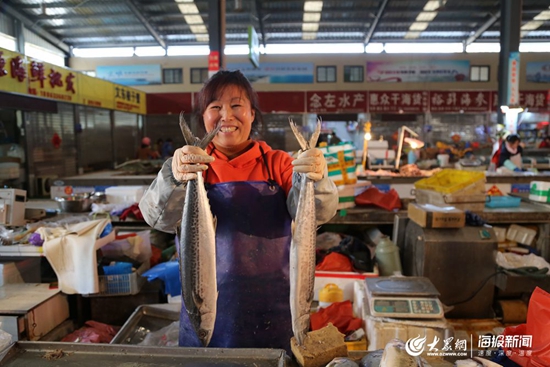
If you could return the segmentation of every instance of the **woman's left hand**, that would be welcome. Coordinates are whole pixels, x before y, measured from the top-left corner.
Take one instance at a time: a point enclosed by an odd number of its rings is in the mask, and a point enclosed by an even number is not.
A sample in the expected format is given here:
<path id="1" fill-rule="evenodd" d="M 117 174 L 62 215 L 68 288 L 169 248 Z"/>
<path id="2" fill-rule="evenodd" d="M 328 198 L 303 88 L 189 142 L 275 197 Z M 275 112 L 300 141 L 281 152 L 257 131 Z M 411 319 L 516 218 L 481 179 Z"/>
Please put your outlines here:
<path id="1" fill-rule="evenodd" d="M 312 148 L 298 154 L 297 158 L 292 162 L 294 172 L 303 173 L 309 178 L 314 181 L 318 181 L 322 179 L 324 174 L 325 170 L 327 164 L 322 151 L 316 148 Z"/>

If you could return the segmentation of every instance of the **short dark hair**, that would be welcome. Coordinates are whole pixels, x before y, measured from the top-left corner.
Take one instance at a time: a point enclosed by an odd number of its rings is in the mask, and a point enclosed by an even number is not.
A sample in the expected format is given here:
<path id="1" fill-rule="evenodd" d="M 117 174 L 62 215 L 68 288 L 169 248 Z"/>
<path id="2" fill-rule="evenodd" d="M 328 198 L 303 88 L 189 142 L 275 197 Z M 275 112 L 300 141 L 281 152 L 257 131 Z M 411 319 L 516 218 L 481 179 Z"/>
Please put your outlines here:
<path id="1" fill-rule="evenodd" d="M 238 70 L 234 71 L 220 70 L 205 82 L 198 94 L 197 102 L 195 104 L 195 111 L 201 128 L 204 128 L 204 124 L 203 115 L 210 103 L 218 98 L 224 91 L 227 86 L 235 86 L 241 89 L 249 100 L 251 104 L 251 108 L 255 111 L 255 118 L 252 124 L 252 129 L 251 134 L 259 135 L 263 123 L 263 119 L 261 111 L 259 107 L 259 102 L 257 94 L 248 79 Z"/>
<path id="2" fill-rule="evenodd" d="M 509 143 L 514 143 L 522 140 L 521 139 L 518 134 L 511 134 L 506 137 L 506 141 Z"/>

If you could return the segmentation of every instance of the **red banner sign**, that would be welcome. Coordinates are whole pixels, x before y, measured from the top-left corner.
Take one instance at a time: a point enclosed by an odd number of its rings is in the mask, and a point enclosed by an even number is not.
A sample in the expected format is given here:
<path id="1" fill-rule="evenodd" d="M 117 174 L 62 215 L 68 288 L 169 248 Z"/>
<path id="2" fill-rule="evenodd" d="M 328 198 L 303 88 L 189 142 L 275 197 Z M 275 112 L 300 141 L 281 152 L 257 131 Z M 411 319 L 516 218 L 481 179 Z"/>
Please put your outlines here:
<path id="1" fill-rule="evenodd" d="M 428 92 L 418 91 L 370 91 L 368 99 L 368 111 L 372 113 L 421 113 L 428 110 Z"/>
<path id="2" fill-rule="evenodd" d="M 366 104 L 367 93 L 360 91 L 334 91 L 330 92 L 322 91 L 314 91 L 306 93 L 307 112 L 313 113 L 326 112 L 324 113 L 341 112 L 366 112 L 367 102 Z"/>
<path id="3" fill-rule="evenodd" d="M 548 97 L 549 92 L 545 91 L 520 91 L 519 94 L 520 103 L 519 104 L 522 108 L 526 109 L 530 112 L 543 112 L 550 111 L 550 103 Z M 492 92 L 492 102 L 493 100 L 491 111 L 497 111 L 498 105 L 498 92 Z"/>
<path id="4" fill-rule="evenodd" d="M 430 110 L 432 113 L 447 112 L 489 112 L 491 108 L 491 93 L 487 91 L 430 91 Z"/>

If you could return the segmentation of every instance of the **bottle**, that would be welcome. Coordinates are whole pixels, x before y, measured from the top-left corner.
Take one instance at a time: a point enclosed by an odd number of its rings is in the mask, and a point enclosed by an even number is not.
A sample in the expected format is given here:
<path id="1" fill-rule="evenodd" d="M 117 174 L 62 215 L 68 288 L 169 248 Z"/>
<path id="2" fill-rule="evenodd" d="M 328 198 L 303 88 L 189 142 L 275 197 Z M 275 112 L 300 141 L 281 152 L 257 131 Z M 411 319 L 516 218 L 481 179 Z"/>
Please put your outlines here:
<path id="1" fill-rule="evenodd" d="M 375 257 L 379 267 L 380 276 L 391 276 L 396 273 L 401 274 L 402 270 L 400 258 L 399 253 L 399 248 L 386 236 L 382 236 L 376 247 L 375 253 Z"/>
<path id="2" fill-rule="evenodd" d="M 343 290 L 339 288 L 336 284 L 330 283 L 325 285 L 325 287 L 319 291 L 319 307 L 325 308 L 329 306 L 335 302 L 343 302 L 344 299 L 343 294 Z"/>

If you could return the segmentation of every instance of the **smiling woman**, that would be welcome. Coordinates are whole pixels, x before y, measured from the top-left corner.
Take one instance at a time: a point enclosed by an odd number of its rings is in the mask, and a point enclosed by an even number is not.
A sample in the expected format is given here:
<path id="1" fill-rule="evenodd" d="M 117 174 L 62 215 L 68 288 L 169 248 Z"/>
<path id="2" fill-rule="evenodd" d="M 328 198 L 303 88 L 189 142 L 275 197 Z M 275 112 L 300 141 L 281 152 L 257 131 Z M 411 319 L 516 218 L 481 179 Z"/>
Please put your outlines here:
<path id="1" fill-rule="evenodd" d="M 338 193 L 333 182 L 328 176 L 326 163 L 320 149 L 313 148 L 301 153 L 295 160 L 286 152 L 272 149 L 267 143 L 252 138 L 254 128 L 261 121 L 258 99 L 250 83 L 240 71 L 220 71 L 207 81 L 199 93 L 196 109 L 200 121 L 208 133 L 220 124 L 221 128 L 212 141 L 204 150 L 197 146 L 186 145 L 176 150 L 173 157 L 168 159 L 139 204 L 146 222 L 158 230 L 174 233 L 182 216 L 182 210 L 189 181 L 203 176 L 212 213 L 216 218 L 216 279 L 218 292 L 216 321 L 209 346 L 239 348 L 283 348 L 289 351 L 291 337 L 289 268 L 291 232 L 291 219 L 295 218 L 302 180 L 299 173 L 303 173 L 314 182 L 316 225 L 326 223 L 336 212 Z M 183 304 L 180 320 L 180 346 L 201 347 Z M 256 306 L 259 298 L 268 308 Z M 182 289 L 183 295 L 193 290 Z M 185 248 L 185 241 L 178 246 Z M 197 228 L 205 227 L 199 222 Z"/>

